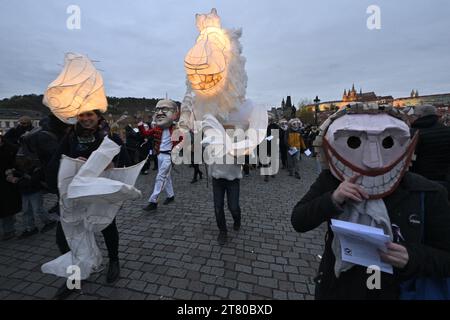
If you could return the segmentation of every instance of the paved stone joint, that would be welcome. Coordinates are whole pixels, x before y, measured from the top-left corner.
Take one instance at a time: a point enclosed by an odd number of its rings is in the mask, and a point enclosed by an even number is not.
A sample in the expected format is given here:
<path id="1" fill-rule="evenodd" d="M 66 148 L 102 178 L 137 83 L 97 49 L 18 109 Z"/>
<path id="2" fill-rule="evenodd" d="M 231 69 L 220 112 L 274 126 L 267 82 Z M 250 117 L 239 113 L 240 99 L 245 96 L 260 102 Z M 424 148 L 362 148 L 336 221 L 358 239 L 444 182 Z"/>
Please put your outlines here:
<path id="1" fill-rule="evenodd" d="M 302 180 L 289 177 L 285 169 L 265 183 L 255 170 L 251 170 L 251 176 L 241 181 L 242 228 L 237 232 L 233 230 L 231 214 L 227 210 L 226 215 L 229 231 L 229 242 L 221 248 L 216 241 L 218 233 L 214 215 L 211 181 L 208 188 L 204 178 L 196 184 L 189 184 L 194 170 L 188 166 L 178 166 L 172 171 L 175 191 L 175 202 L 166 206 L 162 205 L 165 195 L 161 196 L 157 213 L 149 213 L 142 211 L 153 186 L 155 171 L 147 176 L 140 176 L 137 185 L 145 195 L 142 199 L 125 203 L 117 218 L 120 237 L 119 255 L 121 264 L 121 278 L 112 285 L 106 285 L 105 272 L 94 274 L 82 284 L 82 294 L 72 294 L 69 299 L 230 299 L 236 300 L 257 299 L 287 299 L 292 300 L 313 299 L 314 289 L 313 279 L 319 263 L 318 256 L 323 250 L 324 227 L 301 235 L 296 233 L 291 226 L 290 217 L 293 206 L 299 201 L 316 177 L 314 159 L 303 159 L 301 163 Z M 60 255 L 55 242 L 55 229 L 43 234 L 39 234 L 23 240 L 16 239 L 0 243 L 0 299 L 51 299 L 66 279 L 44 274 L 40 270 L 41 265 Z M 104 263 L 108 262 L 103 238 L 99 234 L 97 241 L 104 254 Z M 46 196 L 46 209 L 53 205 L 55 197 Z"/>

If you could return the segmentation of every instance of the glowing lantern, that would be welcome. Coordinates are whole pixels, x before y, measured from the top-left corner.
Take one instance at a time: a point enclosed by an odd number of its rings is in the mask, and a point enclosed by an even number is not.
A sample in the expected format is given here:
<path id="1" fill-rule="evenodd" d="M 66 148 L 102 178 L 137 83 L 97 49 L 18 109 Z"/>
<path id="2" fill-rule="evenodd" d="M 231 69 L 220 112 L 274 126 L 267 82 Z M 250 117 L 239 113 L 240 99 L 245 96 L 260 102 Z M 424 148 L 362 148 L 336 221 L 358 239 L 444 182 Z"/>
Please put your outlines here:
<path id="1" fill-rule="evenodd" d="M 195 45 L 186 55 L 184 63 L 187 76 L 193 90 L 203 95 L 213 95 L 222 88 L 223 81 L 227 76 L 227 54 L 231 46 L 229 37 L 221 26 L 220 18 L 217 14 L 216 9 L 212 9 L 210 14 L 206 15 L 196 15 L 197 27 L 200 33 Z"/>
<path id="2" fill-rule="evenodd" d="M 53 114 L 58 117 L 61 121 L 68 123 L 72 123 L 76 122 L 76 117 L 81 113 L 94 110 L 99 110 L 105 113 L 108 104 L 105 96 L 103 80 L 100 74 L 89 59 L 84 55 L 73 53 L 67 53 L 65 56 L 65 64 L 63 69 L 59 76 L 49 85 L 44 95 L 43 104 L 50 108 Z"/>

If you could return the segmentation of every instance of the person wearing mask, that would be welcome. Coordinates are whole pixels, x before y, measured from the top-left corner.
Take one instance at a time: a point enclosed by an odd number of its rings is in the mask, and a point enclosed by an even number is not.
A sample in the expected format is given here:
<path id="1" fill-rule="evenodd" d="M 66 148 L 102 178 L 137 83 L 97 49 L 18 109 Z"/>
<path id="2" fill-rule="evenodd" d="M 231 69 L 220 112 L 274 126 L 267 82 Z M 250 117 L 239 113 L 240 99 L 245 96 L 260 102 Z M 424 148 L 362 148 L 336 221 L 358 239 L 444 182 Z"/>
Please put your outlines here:
<path id="1" fill-rule="evenodd" d="M 329 118 L 322 127 L 315 145 L 322 161 L 324 169 L 309 190 L 292 210 L 291 222 L 296 231 L 303 233 L 313 230 L 326 222 L 328 231 L 325 240 L 325 246 L 315 283 L 316 287 L 315 299 L 331 300 L 343 299 L 356 300 L 394 300 L 410 289 L 406 284 L 419 278 L 444 279 L 450 277 L 450 209 L 445 189 L 440 185 L 408 171 L 417 141 L 417 135 L 411 136 L 409 127 L 399 110 L 388 106 L 356 103 L 348 105 Z M 350 263 L 346 256 L 351 254 L 332 230 L 332 219 L 378 228 L 390 239 L 378 252 L 378 266 L 382 271 L 379 275 L 379 284 L 375 290 L 367 285 L 373 273 L 368 270 L 368 265 Z M 389 267 L 393 272 L 385 271 Z"/>
<path id="2" fill-rule="evenodd" d="M 143 210 L 148 212 L 157 210 L 159 194 L 164 190 L 166 193 L 167 197 L 163 204 L 167 205 L 171 203 L 175 200 L 175 196 L 172 183 L 171 172 L 172 163 L 171 154 L 172 150 L 178 143 L 182 141 L 182 136 L 176 141 L 172 141 L 172 135 L 175 128 L 174 122 L 178 116 L 178 107 L 174 101 L 170 100 L 162 100 L 157 103 L 155 113 L 155 127 L 147 130 L 142 122 L 138 126 L 141 133 L 145 138 L 150 137 L 154 137 L 154 151 L 157 155 L 158 159 L 158 171 L 153 191 L 148 201 L 148 205 Z"/>

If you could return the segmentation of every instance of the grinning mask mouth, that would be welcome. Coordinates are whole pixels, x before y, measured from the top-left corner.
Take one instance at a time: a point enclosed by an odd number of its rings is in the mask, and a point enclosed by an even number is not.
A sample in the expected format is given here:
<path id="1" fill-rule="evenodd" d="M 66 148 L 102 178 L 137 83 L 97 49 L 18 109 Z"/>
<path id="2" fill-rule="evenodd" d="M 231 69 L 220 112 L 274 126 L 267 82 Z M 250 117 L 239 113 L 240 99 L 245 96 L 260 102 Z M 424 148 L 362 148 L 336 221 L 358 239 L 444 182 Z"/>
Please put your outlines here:
<path id="1" fill-rule="evenodd" d="M 193 90 L 200 94 L 208 96 L 213 95 L 219 91 L 223 86 L 227 75 L 227 70 L 229 61 L 228 52 L 232 46 L 229 37 L 221 26 L 220 18 L 217 14 L 216 9 L 212 9 L 210 14 L 196 15 L 197 25 L 200 32 L 195 45 L 190 49 L 185 58 L 184 64 L 187 77 Z"/>
<path id="2" fill-rule="evenodd" d="M 341 181 L 359 175 L 356 183 L 363 187 L 372 199 L 380 199 L 389 195 L 396 189 L 405 173 L 410 165 L 418 137 L 417 133 L 411 140 L 409 126 L 404 122 L 387 114 L 372 115 L 368 114 L 349 114 L 336 119 L 329 127 L 323 140 L 323 145 L 328 164 L 333 175 Z"/>

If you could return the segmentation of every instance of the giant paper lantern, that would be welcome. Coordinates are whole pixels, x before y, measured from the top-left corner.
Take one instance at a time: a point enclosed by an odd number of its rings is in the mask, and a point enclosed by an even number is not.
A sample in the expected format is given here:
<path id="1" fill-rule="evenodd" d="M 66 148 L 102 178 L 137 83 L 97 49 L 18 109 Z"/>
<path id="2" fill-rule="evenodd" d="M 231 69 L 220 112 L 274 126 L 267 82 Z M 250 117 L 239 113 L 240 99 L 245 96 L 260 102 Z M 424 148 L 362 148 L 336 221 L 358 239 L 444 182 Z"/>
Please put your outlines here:
<path id="1" fill-rule="evenodd" d="M 185 56 L 184 65 L 187 78 L 187 91 L 181 107 L 180 128 L 195 130 L 193 122 L 198 121 L 204 134 L 205 140 L 217 146 L 217 150 L 222 148 L 221 143 L 212 143 L 212 141 L 225 141 L 226 153 L 235 156 L 252 152 L 262 141 L 266 137 L 267 121 L 267 108 L 256 106 L 251 100 L 246 99 L 247 77 L 245 66 L 246 59 L 242 54 L 242 47 L 239 40 L 242 35 L 242 29 L 223 29 L 216 9 L 212 9 L 210 13 L 196 15 L 196 25 L 200 33 L 194 45 Z M 226 129 L 239 129 L 244 131 L 245 137 L 240 138 L 236 141 L 227 135 Z M 222 152 L 218 151 L 215 153 L 221 156 Z"/>
<path id="2" fill-rule="evenodd" d="M 74 53 L 67 53 L 65 56 L 65 62 L 63 70 L 59 75 L 48 87 L 44 95 L 43 102 L 52 112 L 56 116 L 62 121 L 66 123 L 72 123 L 76 122 L 76 117 L 81 113 L 94 110 L 98 110 L 104 113 L 107 109 L 107 101 L 104 90 L 104 86 L 102 77 L 93 64 L 86 56 Z"/>
<path id="3" fill-rule="evenodd" d="M 245 59 L 242 55 L 242 47 L 239 40 L 242 34 L 242 29 L 223 29 L 216 9 L 212 9 L 209 14 L 196 14 L 196 26 L 200 33 L 194 45 L 185 56 L 184 63 L 187 80 L 187 96 L 193 94 L 195 107 L 193 111 L 196 119 L 200 119 L 207 114 L 211 114 L 219 118 L 220 122 L 226 122 L 229 114 L 238 111 L 246 99 L 247 75 L 245 69 Z"/>
<path id="4" fill-rule="evenodd" d="M 197 27 L 200 32 L 195 45 L 189 51 L 185 58 L 185 68 L 188 79 L 193 89 L 207 95 L 212 95 L 221 89 L 224 79 L 227 75 L 227 51 L 229 51 L 231 46 L 229 37 L 221 26 L 220 18 L 217 14 L 216 9 L 213 9 L 209 15 L 196 15 Z"/>

